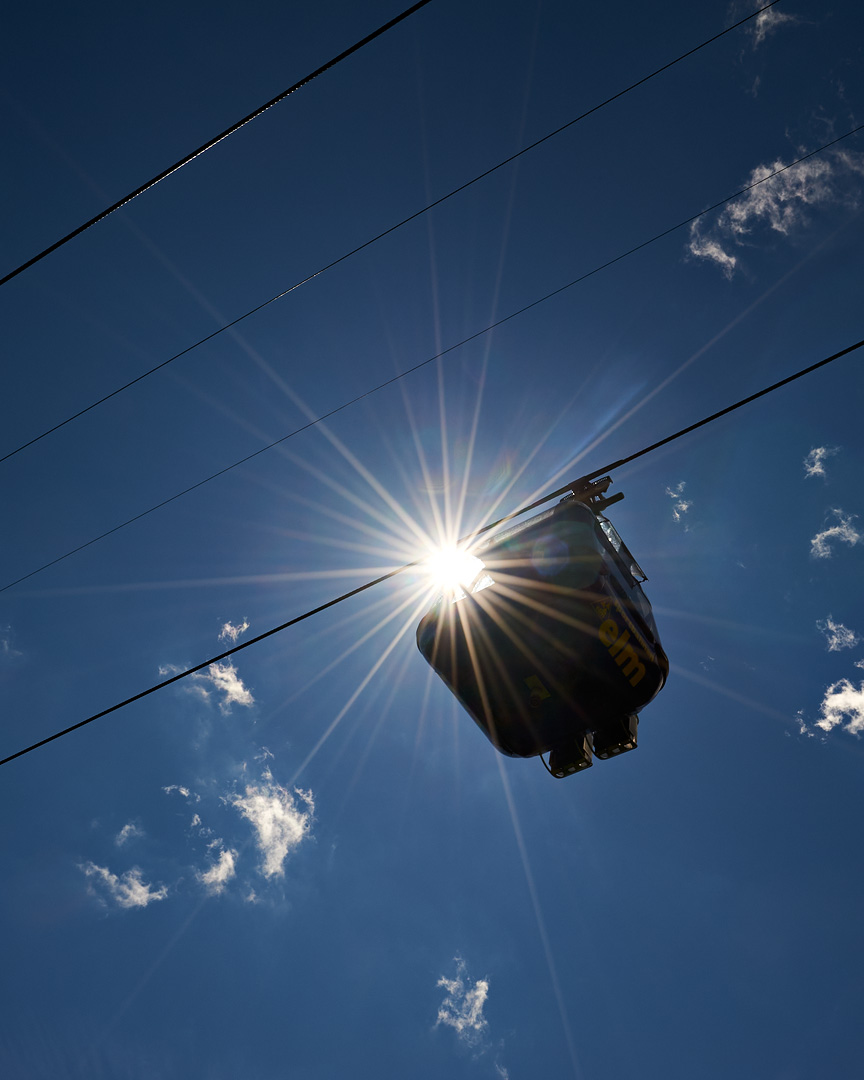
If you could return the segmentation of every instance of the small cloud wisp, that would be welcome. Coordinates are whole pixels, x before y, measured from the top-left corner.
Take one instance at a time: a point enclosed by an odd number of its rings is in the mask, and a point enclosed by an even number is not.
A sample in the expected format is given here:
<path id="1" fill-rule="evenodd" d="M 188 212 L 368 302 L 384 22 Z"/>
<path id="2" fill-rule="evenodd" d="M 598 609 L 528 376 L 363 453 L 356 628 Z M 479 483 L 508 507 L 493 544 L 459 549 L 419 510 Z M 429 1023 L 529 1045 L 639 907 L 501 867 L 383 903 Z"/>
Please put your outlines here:
<path id="1" fill-rule="evenodd" d="M 249 629 L 250 624 L 244 619 L 242 624 L 234 626 L 230 621 L 224 623 L 218 636 L 219 641 L 230 641 L 235 644 L 239 638 L 245 631 Z"/>
<path id="2" fill-rule="evenodd" d="M 186 786 L 175 784 L 164 786 L 162 789 L 165 794 L 169 795 L 175 792 L 177 793 L 186 799 L 191 799 L 195 802 L 200 802 L 200 795 L 191 792 Z"/>
<path id="3" fill-rule="evenodd" d="M 479 979 L 471 985 L 464 960 L 457 956 L 456 961 L 457 968 L 456 977 L 451 979 L 441 975 L 436 985 L 445 989 L 446 995 L 438 1011 L 436 1025 L 444 1024 L 453 1028 L 461 1040 L 470 1045 L 475 1045 L 482 1037 L 488 1024 L 482 1013 L 489 993 L 489 982 L 485 979 Z"/>
<path id="4" fill-rule="evenodd" d="M 207 871 L 198 873 L 197 878 L 211 895 L 218 895 L 223 892 L 228 882 L 234 878 L 236 874 L 237 851 L 232 849 L 225 849 L 220 852 L 218 860 Z"/>
<path id="5" fill-rule="evenodd" d="M 832 542 L 837 541 L 853 546 L 861 542 L 864 537 L 854 526 L 855 515 L 848 515 L 842 509 L 836 508 L 830 511 L 836 520 L 836 524 L 829 526 L 811 539 L 811 557 L 822 559 L 832 557 L 833 553 Z"/>
<path id="6" fill-rule="evenodd" d="M 261 783 L 247 785 L 243 795 L 235 795 L 228 800 L 254 828 L 257 845 L 262 856 L 261 872 L 266 879 L 284 877 L 284 864 L 289 854 L 310 834 L 314 811 L 313 793 L 296 788 L 293 794 L 275 781 L 269 769 L 264 770 Z"/>
<path id="7" fill-rule="evenodd" d="M 759 13 L 753 21 L 748 25 L 748 29 L 754 49 L 758 48 L 768 36 L 785 24 L 797 24 L 800 20 L 796 15 L 779 11 L 775 6 Z"/>
<path id="8" fill-rule="evenodd" d="M 210 703 L 212 694 L 223 695 L 217 704 L 222 715 L 229 715 L 234 704 L 250 707 L 255 703 L 254 697 L 240 677 L 234 664 L 229 661 L 210 664 L 206 670 L 192 673 L 184 685 L 185 690 L 194 694 L 206 702 Z M 159 676 L 175 675 L 181 672 L 182 668 L 172 664 L 159 666 Z"/>
<path id="9" fill-rule="evenodd" d="M 783 171 L 785 163 L 779 159 L 753 169 L 747 181 L 750 188 L 743 196 L 731 202 L 713 219 L 700 218 L 691 223 L 687 250 L 691 256 L 716 263 L 728 280 L 732 278 L 739 262 L 735 250 L 751 243 L 754 230 L 760 225 L 785 238 L 808 223 L 808 209 L 834 205 L 854 207 L 858 204 L 856 184 L 864 174 L 864 154 L 834 149 L 817 158 L 811 158 Z"/>
<path id="10" fill-rule="evenodd" d="M 827 650 L 833 652 L 848 648 L 853 648 L 859 643 L 860 637 L 853 631 L 842 624 L 834 621 L 830 613 L 826 619 L 817 621 L 817 629 L 826 635 Z"/>
<path id="11" fill-rule="evenodd" d="M 254 703 L 254 698 L 251 692 L 246 688 L 238 674 L 236 667 L 229 661 L 222 663 L 214 663 L 209 666 L 206 673 L 197 673 L 192 677 L 201 681 L 210 683 L 216 692 L 223 695 L 219 705 L 220 712 L 224 714 L 230 713 L 233 703 L 250 708 Z"/>
<path id="12" fill-rule="evenodd" d="M 106 896 L 119 907 L 125 909 L 146 907 L 152 902 L 165 899 L 168 892 L 167 885 L 154 889 L 142 880 L 141 869 L 134 867 L 118 876 L 88 860 L 79 867 L 89 880 L 91 893 L 99 898 L 104 904 Z"/>
<path id="13" fill-rule="evenodd" d="M 810 450 L 803 462 L 805 473 L 805 477 L 809 478 L 814 476 L 825 477 L 826 473 L 824 465 L 825 460 L 839 452 L 840 447 L 815 447 Z"/>
<path id="14" fill-rule="evenodd" d="M 125 845 L 130 840 L 144 836 L 143 830 L 133 822 L 129 822 L 119 831 L 115 838 L 115 842 L 116 846 L 121 847 Z"/>
<path id="15" fill-rule="evenodd" d="M 674 487 L 666 487 L 665 492 L 673 500 L 673 518 L 676 522 L 680 522 L 684 514 L 688 512 L 692 506 L 692 502 L 683 498 L 683 493 L 686 486 L 686 481 L 681 481 Z"/>

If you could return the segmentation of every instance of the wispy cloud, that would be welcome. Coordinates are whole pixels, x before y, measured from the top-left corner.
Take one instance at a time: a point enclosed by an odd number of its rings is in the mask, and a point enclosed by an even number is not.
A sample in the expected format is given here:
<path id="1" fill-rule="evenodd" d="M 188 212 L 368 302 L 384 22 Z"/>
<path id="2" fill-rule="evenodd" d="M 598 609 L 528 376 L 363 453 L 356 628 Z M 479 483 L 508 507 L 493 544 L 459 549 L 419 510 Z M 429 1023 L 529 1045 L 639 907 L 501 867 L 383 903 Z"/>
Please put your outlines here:
<path id="1" fill-rule="evenodd" d="M 193 680 L 199 679 L 201 673 L 196 673 L 181 681 L 178 685 L 181 691 L 198 697 L 204 701 L 209 702 L 210 698 L 210 694 L 206 687 Z M 180 674 L 184 670 L 180 665 L 172 664 L 163 664 L 158 667 L 158 675 L 163 678 Z"/>
<path id="2" fill-rule="evenodd" d="M 275 755 L 264 747 L 254 757 L 259 764 L 252 779 L 245 763 L 236 763 L 232 770 L 234 777 L 240 768 L 249 781 L 241 791 L 236 781 L 198 781 L 194 786 L 174 783 L 162 787 L 164 794 L 183 800 L 183 839 L 195 852 L 192 859 L 169 885 L 149 885 L 146 880 L 152 876 L 138 865 L 119 876 L 91 861 L 79 864 L 88 881 L 91 894 L 120 907 L 145 907 L 151 902 L 179 894 L 191 884 L 197 884 L 212 898 L 229 891 L 254 903 L 269 896 L 279 901 L 278 881 L 284 877 L 286 860 L 312 832 L 315 808 L 312 792 L 279 784 L 266 764 Z M 135 837 L 147 835 L 138 820 L 127 823 L 113 838 L 118 848 L 125 848 Z M 221 818 L 217 830 L 202 822 L 202 812 L 208 818 L 213 811 Z M 242 852 L 253 849 L 255 854 L 241 865 Z M 257 885 L 253 890 L 250 876 Z"/>
<path id="3" fill-rule="evenodd" d="M 828 733 L 838 726 L 849 733 L 858 735 L 864 732 L 864 681 L 857 689 L 851 681 L 844 678 L 827 687 L 820 709 L 820 717 L 816 722 L 817 726 Z"/>
<path id="4" fill-rule="evenodd" d="M 116 846 L 121 847 L 131 840 L 145 835 L 143 831 L 135 822 L 129 822 L 119 831 L 115 838 L 115 842 Z"/>
<path id="5" fill-rule="evenodd" d="M 198 879 L 211 895 L 217 895 L 223 892 L 228 882 L 235 877 L 236 871 L 237 850 L 227 849 L 220 852 L 218 859 L 209 870 L 197 874 Z"/>
<path id="6" fill-rule="evenodd" d="M 248 784 L 243 795 L 235 795 L 227 800 L 250 822 L 255 832 L 257 845 L 263 857 L 261 871 L 265 878 L 270 879 L 283 876 L 286 857 L 310 834 L 314 811 L 313 793 L 295 788 L 293 794 L 275 781 L 269 769 L 265 769 L 260 784 Z"/>
<path id="7" fill-rule="evenodd" d="M 785 237 L 805 226 L 809 220 L 809 210 L 830 205 L 856 206 L 860 179 L 864 174 L 864 154 L 841 149 L 834 149 L 796 165 L 769 179 L 764 179 L 783 168 L 785 163 L 780 159 L 754 168 L 747 181 L 747 185 L 756 185 L 744 195 L 730 203 L 715 217 L 701 218 L 691 223 L 688 250 L 691 256 L 714 262 L 730 280 L 738 264 L 736 250 L 753 242 L 754 233 L 761 228 Z"/>
<path id="8" fill-rule="evenodd" d="M 163 786 L 162 790 L 166 794 L 176 793 L 186 799 L 190 799 L 195 802 L 200 802 L 200 796 L 196 793 L 191 792 L 189 788 L 181 785 L 171 784 L 172 785 Z"/>
<path id="9" fill-rule="evenodd" d="M 676 522 L 680 522 L 685 514 L 689 511 L 692 505 L 691 501 L 684 498 L 683 493 L 686 486 L 686 481 L 681 481 L 674 487 L 666 487 L 665 492 L 673 501 L 673 508 L 672 510 L 673 518 Z"/>
<path id="10" fill-rule="evenodd" d="M 230 712 L 233 704 L 249 707 L 254 704 L 254 698 L 252 694 L 245 686 L 237 673 L 237 668 L 229 661 L 210 665 L 206 673 L 197 673 L 193 678 L 208 682 L 212 685 L 217 693 L 222 695 L 222 700 L 218 702 L 220 711 L 226 714 Z"/>
<path id="11" fill-rule="evenodd" d="M 751 39 L 754 48 L 759 47 L 767 37 L 777 31 L 782 25 L 794 25 L 800 21 L 796 15 L 783 12 L 774 7 L 759 13 L 747 26 L 747 31 Z"/>
<path id="12" fill-rule="evenodd" d="M 803 462 L 806 478 L 816 476 L 825 477 L 826 473 L 824 465 L 825 460 L 839 452 L 840 447 L 817 447 L 810 450 Z"/>
<path id="13" fill-rule="evenodd" d="M 704 234 L 698 222 L 694 222 L 691 226 L 688 250 L 691 255 L 697 258 L 703 258 L 715 263 L 720 267 L 727 279 L 731 279 L 737 265 L 737 257 L 727 252 L 718 240 Z"/>
<path id="14" fill-rule="evenodd" d="M 106 898 L 120 907 L 125 909 L 148 906 L 152 902 L 164 899 L 168 892 L 167 885 L 154 889 L 143 881 L 141 869 L 135 867 L 118 876 L 88 860 L 79 867 L 89 880 L 91 893 L 96 896 L 104 903 Z"/>
<path id="15" fill-rule="evenodd" d="M 20 658 L 23 654 L 13 646 L 13 638 L 11 625 L 0 626 L 0 659 L 6 659 L 10 660 Z"/>
<path id="16" fill-rule="evenodd" d="M 244 619 L 241 625 L 234 625 L 229 622 L 224 623 L 218 636 L 220 641 L 230 641 L 236 643 L 240 636 L 248 629 L 250 624 Z"/>
<path id="17" fill-rule="evenodd" d="M 255 699 L 238 674 L 237 669 L 230 661 L 211 663 L 206 670 L 192 673 L 181 685 L 187 692 L 192 693 L 209 703 L 214 695 L 221 695 L 218 705 L 219 711 L 226 715 L 230 713 L 233 704 L 249 707 L 255 703 Z M 177 674 L 184 669 L 172 664 L 159 666 L 159 675 L 164 676 Z"/>
<path id="18" fill-rule="evenodd" d="M 857 520 L 856 515 L 846 514 L 842 509 L 836 508 L 829 512 L 837 522 L 815 535 L 811 541 L 811 557 L 820 559 L 829 558 L 834 554 L 832 545 L 835 541 L 854 546 L 862 541 L 864 537 L 853 525 L 853 521 Z"/>
<path id="19" fill-rule="evenodd" d="M 480 979 L 471 984 L 464 960 L 460 957 L 455 957 L 457 969 L 455 978 L 450 979 L 442 975 L 436 985 L 445 989 L 446 995 L 438 1011 L 436 1025 L 441 1024 L 452 1027 L 456 1031 L 459 1038 L 470 1045 L 474 1045 L 481 1040 L 488 1025 L 483 1013 L 489 990 L 489 982 L 485 979 Z"/>
<path id="20" fill-rule="evenodd" d="M 853 631 L 842 624 L 834 621 L 830 613 L 826 619 L 817 621 L 817 629 L 826 635 L 827 647 L 828 651 L 838 651 L 856 646 L 861 638 Z"/>

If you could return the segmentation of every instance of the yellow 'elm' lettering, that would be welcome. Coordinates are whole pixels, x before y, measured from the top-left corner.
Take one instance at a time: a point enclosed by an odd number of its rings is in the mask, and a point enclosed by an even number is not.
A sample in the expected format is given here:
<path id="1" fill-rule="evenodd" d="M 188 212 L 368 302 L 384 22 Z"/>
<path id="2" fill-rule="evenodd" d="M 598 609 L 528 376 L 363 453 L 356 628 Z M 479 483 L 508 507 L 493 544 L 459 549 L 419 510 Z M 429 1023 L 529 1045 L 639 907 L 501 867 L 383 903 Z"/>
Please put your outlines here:
<path id="1" fill-rule="evenodd" d="M 625 629 L 623 633 L 619 633 L 618 624 L 612 619 L 607 619 L 599 625 L 598 633 L 599 639 L 609 652 L 632 686 L 636 686 L 645 675 L 645 667 L 638 659 L 632 645 L 628 644 L 631 635 L 629 630 Z"/>
<path id="2" fill-rule="evenodd" d="M 611 619 L 607 619 L 600 625 L 599 632 L 599 637 L 601 641 L 605 646 L 610 647 L 614 644 L 618 637 L 619 633 L 617 623 Z"/>

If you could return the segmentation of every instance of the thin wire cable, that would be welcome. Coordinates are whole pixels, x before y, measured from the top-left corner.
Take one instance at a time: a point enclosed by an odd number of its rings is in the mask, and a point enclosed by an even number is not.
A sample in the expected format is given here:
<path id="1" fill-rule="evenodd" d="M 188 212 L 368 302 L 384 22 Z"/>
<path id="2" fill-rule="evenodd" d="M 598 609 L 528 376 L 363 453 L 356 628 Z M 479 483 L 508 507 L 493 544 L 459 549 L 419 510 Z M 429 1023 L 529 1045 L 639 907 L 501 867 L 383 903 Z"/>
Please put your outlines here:
<path id="1" fill-rule="evenodd" d="M 0 760 L 0 765 L 4 765 L 24 755 L 150 695 L 207 667 L 231 656 L 280 632 L 421 564 L 425 560 L 419 559 L 403 565 L 271 629 L 181 672 L 97 713 Z M 458 543 L 463 544 L 553 499 L 568 493 L 582 480 L 588 480 L 628 463 L 819 369 L 864 346 L 863 339 L 757 392 L 626 457 L 602 467 L 485 526 L 466 535 Z"/>
<path id="2" fill-rule="evenodd" d="M 139 700 L 259 642 L 375 586 L 418 564 L 419 560 L 399 567 L 336 598 L 329 601 L 220 654 L 198 664 L 79 722 L 1 760 L 0 765 L 7 763 Z"/>
<path id="3" fill-rule="evenodd" d="M 253 459 L 413 373 L 578 284 L 739 197 L 752 189 L 864 129 L 862 124 L 843 135 L 723 199 L 704 210 L 683 220 L 528 304 L 355 397 L 309 421 L 296 429 L 141 512 L 1 587 L 0 594 L 93 545 Z"/>
<path id="4" fill-rule="evenodd" d="M 681 430 L 673 435 L 660 440 L 649 446 L 633 454 L 618 460 L 588 475 L 588 479 L 618 468 L 710 423 L 717 419 L 782 387 L 864 346 L 864 338 L 832 355 L 741 400 Z"/>
<path id="5" fill-rule="evenodd" d="M 0 279 L 0 287 L 77 236 L 101 221 L 235 132 L 287 97 L 359 50 L 432 1 L 420 0 L 419 1 L 273 98 L 154 177 L 13 270 Z"/>
<path id="6" fill-rule="evenodd" d="M 522 156 L 699 51 L 781 1 L 773 0 L 768 4 L 647 75 L 544 136 L 410 215 L 268 299 L 124 384 L 0 457 L 1 463 L 101 405 L 231 328 L 347 260 Z"/>
<path id="7" fill-rule="evenodd" d="M 585 475 L 581 480 L 590 480 L 621 467 L 754 401 L 829 364 L 838 359 L 864 346 L 863 339 L 729 406 L 710 415 L 695 423 L 628 456 L 608 464 Z M 534 502 L 471 533 L 458 542 L 463 543 L 480 535 L 557 497 L 561 497 L 573 489 L 574 481 Z"/>

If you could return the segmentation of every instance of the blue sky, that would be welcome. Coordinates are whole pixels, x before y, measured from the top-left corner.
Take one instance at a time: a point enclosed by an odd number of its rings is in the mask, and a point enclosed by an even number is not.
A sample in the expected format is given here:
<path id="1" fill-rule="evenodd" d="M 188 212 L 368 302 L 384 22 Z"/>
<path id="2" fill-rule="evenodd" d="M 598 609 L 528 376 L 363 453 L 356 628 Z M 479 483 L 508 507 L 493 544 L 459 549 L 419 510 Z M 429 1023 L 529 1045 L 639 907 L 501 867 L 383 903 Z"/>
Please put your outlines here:
<path id="1" fill-rule="evenodd" d="M 643 566 L 671 671 L 666 688 L 641 717 L 639 751 L 559 783 L 536 761 L 501 757 L 428 670 L 413 641 L 428 583 L 409 573 L 4 767 L 0 1067 L 5 1077 L 373 1077 L 794 1078 L 858 1076 L 862 1052 L 860 800 L 864 717 L 864 451 L 859 353 L 614 473 L 614 522 Z M 460 534 L 861 339 L 864 151 L 859 134 L 682 229 L 0 595 L 3 756 L 426 552 L 439 513 Z M 862 11 L 853 1 L 783 3 L 83 417 L 0 464 L 4 585 L 510 314 L 863 122 Z M 135 201 L 0 289 L 5 345 L 2 454 L 8 452 L 723 29 L 757 5 L 502 3 L 436 1 Z M 6 272 L 397 13 L 379 0 L 314 4 L 62 6 L 18 9 L 9 16 L 2 49 L 5 176 L 0 248 Z"/>

